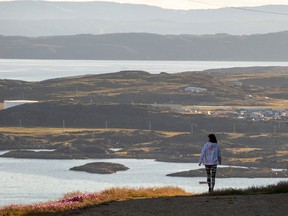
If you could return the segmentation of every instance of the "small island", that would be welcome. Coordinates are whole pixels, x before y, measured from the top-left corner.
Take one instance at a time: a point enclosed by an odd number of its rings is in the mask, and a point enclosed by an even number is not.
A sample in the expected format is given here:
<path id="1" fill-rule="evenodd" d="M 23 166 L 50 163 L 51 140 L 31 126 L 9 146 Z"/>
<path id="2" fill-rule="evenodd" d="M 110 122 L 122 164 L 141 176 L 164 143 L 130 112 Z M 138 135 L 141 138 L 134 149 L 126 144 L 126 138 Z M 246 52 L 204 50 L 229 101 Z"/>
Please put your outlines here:
<path id="1" fill-rule="evenodd" d="M 69 169 L 71 170 L 78 171 L 82 171 L 90 173 L 105 174 L 112 174 L 117 172 L 118 171 L 124 171 L 129 169 L 129 168 L 121 164 L 106 162 L 92 162 L 94 163 L 89 163 L 84 165 L 71 168 Z"/>
<path id="2" fill-rule="evenodd" d="M 288 171 L 286 170 L 277 170 L 277 171 L 270 168 L 251 168 L 231 167 L 221 167 L 217 168 L 217 178 L 287 178 L 288 176 Z M 206 177 L 206 173 L 204 168 L 201 169 L 185 171 L 169 174 L 167 174 L 167 176 L 178 177 Z"/>

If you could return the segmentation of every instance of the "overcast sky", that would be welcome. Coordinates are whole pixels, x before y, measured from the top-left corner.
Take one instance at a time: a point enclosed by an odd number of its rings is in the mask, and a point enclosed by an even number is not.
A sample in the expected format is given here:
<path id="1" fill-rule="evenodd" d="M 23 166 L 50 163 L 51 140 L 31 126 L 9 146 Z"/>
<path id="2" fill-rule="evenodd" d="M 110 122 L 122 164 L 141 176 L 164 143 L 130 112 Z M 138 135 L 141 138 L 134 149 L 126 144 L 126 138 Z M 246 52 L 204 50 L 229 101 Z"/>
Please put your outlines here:
<path id="1" fill-rule="evenodd" d="M 230 7 L 249 6 L 255 6 L 271 4 L 283 4 L 288 5 L 288 0 L 201 0 L 197 1 L 191 0 L 110 0 L 110 2 L 129 3 L 142 4 L 146 4 L 153 5 L 165 8 L 178 9 L 189 9 L 210 8 Z M 49 0 L 52 1 L 79 1 L 77 2 L 86 1 L 100 1 L 98 0 Z M 1 1 L 9 1 L 7 0 L 0 0 Z M 102 1 L 108 1 L 106 0 L 99 0 Z"/>

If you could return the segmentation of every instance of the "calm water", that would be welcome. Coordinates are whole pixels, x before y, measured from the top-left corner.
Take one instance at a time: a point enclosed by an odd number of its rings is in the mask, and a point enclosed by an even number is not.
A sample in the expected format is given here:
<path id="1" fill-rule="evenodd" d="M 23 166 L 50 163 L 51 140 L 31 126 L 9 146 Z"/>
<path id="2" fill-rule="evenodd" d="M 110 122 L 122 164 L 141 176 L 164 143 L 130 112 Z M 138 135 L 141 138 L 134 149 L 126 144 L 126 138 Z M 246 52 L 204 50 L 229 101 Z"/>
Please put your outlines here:
<path id="1" fill-rule="evenodd" d="M 153 160 L 121 159 L 82 160 L 49 160 L 27 159 L 0 158 L 0 185 L 1 189 L 0 202 L 0 206 L 11 204 L 23 204 L 39 202 L 58 199 L 68 192 L 78 191 L 85 192 L 98 192 L 106 188 L 127 186 L 128 187 L 151 187 L 171 185 L 181 187 L 187 191 L 197 193 L 207 191 L 207 185 L 199 184 L 199 181 L 205 181 L 205 178 L 194 178 L 172 177 L 167 177 L 166 174 L 193 169 L 199 169 L 198 164 L 188 163 L 173 163 L 157 162 Z M 69 168 L 96 161 L 113 162 L 123 164 L 131 169 L 110 175 L 104 175 L 73 171 L 69 171 Z M 244 178 L 231 178 L 227 179 L 216 179 L 216 188 L 230 188 L 228 187 L 242 188 L 254 185 L 265 185 L 275 183 L 286 179 L 278 179 L 264 178 L 260 179 Z"/>
<path id="2" fill-rule="evenodd" d="M 152 73 L 158 73 L 162 72 L 173 73 L 188 71 L 201 71 L 206 69 L 223 68 L 257 66 L 288 66 L 288 62 L 248 62 L 218 61 L 110 61 L 88 60 L 18 60 L 0 59 L 0 79 L 16 79 L 30 81 L 37 81 L 55 78 L 91 74 L 98 74 L 116 72 L 123 70 L 143 70 Z"/>

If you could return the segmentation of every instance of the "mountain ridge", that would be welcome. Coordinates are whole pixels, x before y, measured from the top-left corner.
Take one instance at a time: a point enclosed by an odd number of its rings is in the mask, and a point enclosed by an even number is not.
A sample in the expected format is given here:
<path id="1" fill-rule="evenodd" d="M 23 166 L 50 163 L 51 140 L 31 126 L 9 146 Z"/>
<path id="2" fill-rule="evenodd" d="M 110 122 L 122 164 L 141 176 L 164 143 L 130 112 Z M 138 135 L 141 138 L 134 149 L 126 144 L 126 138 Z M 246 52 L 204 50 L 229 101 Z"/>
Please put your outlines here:
<path id="1" fill-rule="evenodd" d="M 165 35 L 146 33 L 122 33 L 95 35 L 87 34 L 64 36 L 50 36 L 34 37 L 12 36 L 0 36 L 0 58 L 21 59 L 66 59 L 97 60 L 190 60 L 241 61 L 288 61 L 288 52 L 286 48 L 288 45 L 288 31 L 273 33 L 237 36 L 226 34 L 204 35 Z"/>
<path id="2" fill-rule="evenodd" d="M 93 34 L 135 32 L 144 32 L 160 34 L 206 34 L 225 33 L 241 35 L 242 34 L 250 34 L 275 32 L 287 30 L 288 22 L 285 16 L 281 15 L 271 14 L 265 12 L 279 13 L 288 14 L 288 5 L 273 5 L 254 7 L 233 8 L 181 10 L 165 9 L 155 6 L 132 4 L 101 2 L 85 2 L 83 3 L 75 2 L 20 1 L 16 2 L 0 2 L 0 34 L 7 35 L 40 36 L 62 35 L 80 34 L 84 33 Z M 257 12 L 256 10 L 264 12 Z"/>

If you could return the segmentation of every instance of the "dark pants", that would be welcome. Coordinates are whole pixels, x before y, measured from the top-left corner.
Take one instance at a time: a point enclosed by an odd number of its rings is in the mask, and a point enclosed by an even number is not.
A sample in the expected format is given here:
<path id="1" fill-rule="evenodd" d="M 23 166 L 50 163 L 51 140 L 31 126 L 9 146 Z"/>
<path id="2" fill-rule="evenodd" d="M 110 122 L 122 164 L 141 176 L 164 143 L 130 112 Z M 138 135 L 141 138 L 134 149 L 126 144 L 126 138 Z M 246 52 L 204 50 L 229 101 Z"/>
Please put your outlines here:
<path id="1" fill-rule="evenodd" d="M 217 168 L 217 165 L 205 165 L 205 168 L 207 176 L 207 181 L 209 189 L 209 192 L 212 192 L 214 188 L 215 184 L 215 180 Z"/>

